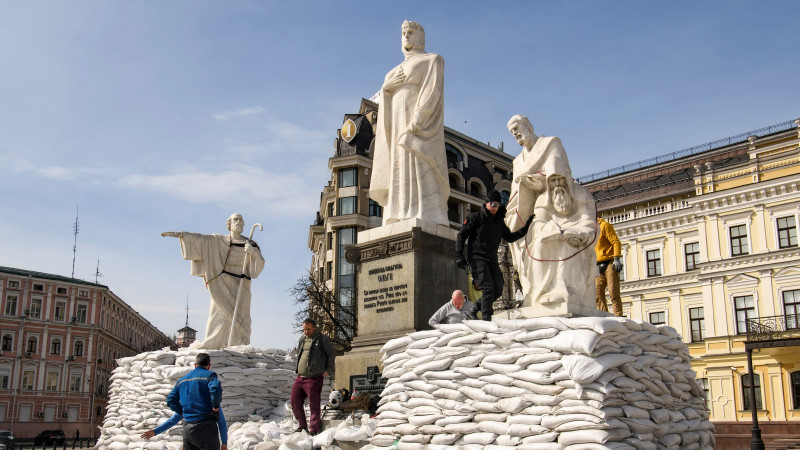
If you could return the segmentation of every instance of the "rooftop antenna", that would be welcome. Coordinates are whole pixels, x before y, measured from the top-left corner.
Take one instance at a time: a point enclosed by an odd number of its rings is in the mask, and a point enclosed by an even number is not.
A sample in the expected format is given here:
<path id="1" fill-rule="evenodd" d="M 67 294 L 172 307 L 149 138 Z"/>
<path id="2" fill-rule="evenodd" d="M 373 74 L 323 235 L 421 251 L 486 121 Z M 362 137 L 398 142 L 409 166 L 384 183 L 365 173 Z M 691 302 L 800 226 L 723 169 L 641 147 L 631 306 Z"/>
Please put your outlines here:
<path id="1" fill-rule="evenodd" d="M 76 217 L 73 229 L 74 234 L 73 255 L 72 274 L 72 278 L 74 278 L 75 266 L 76 253 L 77 243 L 77 238 L 79 230 L 78 211 L 78 205 L 76 205 Z"/>
<path id="2" fill-rule="evenodd" d="M 186 298 L 186 321 L 185 325 L 188 329 L 189 325 L 189 306 L 188 297 L 188 293 L 187 291 Z"/>
<path id="3" fill-rule="evenodd" d="M 100 258 L 99 260 L 99 255 L 98 253 L 97 266 L 95 276 L 95 282 L 97 285 L 98 281 L 98 277 L 102 277 L 103 275 L 99 270 L 99 266 Z"/>

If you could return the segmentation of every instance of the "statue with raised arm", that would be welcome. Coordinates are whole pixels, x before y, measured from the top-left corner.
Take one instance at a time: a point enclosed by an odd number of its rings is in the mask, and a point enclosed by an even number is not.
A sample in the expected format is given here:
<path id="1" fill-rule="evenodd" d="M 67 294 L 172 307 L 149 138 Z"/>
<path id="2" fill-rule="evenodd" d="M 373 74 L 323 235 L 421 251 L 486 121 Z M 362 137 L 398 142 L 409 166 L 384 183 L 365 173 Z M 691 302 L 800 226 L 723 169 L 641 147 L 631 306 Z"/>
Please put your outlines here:
<path id="1" fill-rule="evenodd" d="M 163 232 L 162 236 L 180 238 L 181 249 L 183 258 L 191 261 L 191 275 L 203 277 L 211 298 L 210 308 L 204 341 L 198 344 L 196 348 L 211 349 L 220 349 L 232 345 L 246 345 L 250 344 L 251 324 L 250 310 L 251 294 L 250 287 L 251 279 L 258 277 L 264 266 L 265 262 L 255 241 L 242 236 L 244 222 L 241 214 L 234 213 L 227 220 L 228 235 L 213 234 L 209 235 L 186 232 Z"/>
<path id="2" fill-rule="evenodd" d="M 513 177 L 510 196 L 507 206 L 506 224 L 513 233 L 524 226 L 527 220 L 534 212 L 534 208 L 538 198 L 546 191 L 546 177 L 553 174 L 560 174 L 569 180 L 573 178 L 566 153 L 560 139 L 556 137 L 537 136 L 529 119 L 523 115 L 514 115 L 508 122 L 507 127 L 522 148 L 520 154 L 513 160 Z M 527 294 L 532 283 L 530 266 L 531 260 L 526 249 L 533 239 L 533 227 L 528 230 L 526 238 L 509 244 L 512 255 L 512 261 L 519 275 L 523 291 Z"/>
<path id="3" fill-rule="evenodd" d="M 444 137 L 443 106 L 444 59 L 439 55 L 425 52 L 425 31 L 419 23 L 405 20 L 402 25 L 402 50 L 406 59 L 386 75 L 380 94 L 370 190 L 370 197 L 384 207 L 383 224 L 387 225 L 402 220 L 415 218 L 448 226 L 447 203 L 449 192 Z"/>

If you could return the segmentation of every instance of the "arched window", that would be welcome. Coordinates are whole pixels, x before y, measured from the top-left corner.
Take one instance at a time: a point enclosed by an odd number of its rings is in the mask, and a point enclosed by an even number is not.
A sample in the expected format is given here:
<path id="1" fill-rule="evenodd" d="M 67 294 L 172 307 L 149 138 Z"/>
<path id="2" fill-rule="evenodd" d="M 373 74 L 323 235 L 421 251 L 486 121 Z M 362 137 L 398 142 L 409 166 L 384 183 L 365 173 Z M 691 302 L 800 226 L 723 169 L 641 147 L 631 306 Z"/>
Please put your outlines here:
<path id="1" fill-rule="evenodd" d="M 61 339 L 57 338 L 54 338 L 51 342 L 51 354 L 58 355 L 60 355 L 61 349 Z"/>
<path id="2" fill-rule="evenodd" d="M 450 174 L 449 176 L 449 180 L 450 188 L 452 189 L 461 190 L 461 182 L 458 176 L 454 174 Z"/>
<path id="3" fill-rule="evenodd" d="M 31 353 L 36 353 L 37 351 L 38 344 L 38 340 L 34 337 L 29 337 L 27 341 L 26 352 Z"/>
<path id="4" fill-rule="evenodd" d="M 75 342 L 74 347 L 74 356 L 83 356 L 83 351 L 84 345 L 82 341 L 79 340 Z"/>
<path id="5" fill-rule="evenodd" d="M 13 338 L 10 334 L 4 334 L 2 338 L 2 342 L 1 349 L 4 351 L 10 351 L 12 350 Z"/>
<path id="6" fill-rule="evenodd" d="M 446 152 L 446 157 L 449 168 L 455 168 L 460 170 L 458 162 L 463 162 L 463 156 L 461 152 L 451 144 L 445 144 Z"/>
<path id="7" fill-rule="evenodd" d="M 506 205 L 510 199 L 510 194 L 509 192 L 505 190 L 501 190 L 500 192 L 501 200 L 501 204 Z"/>
<path id="8" fill-rule="evenodd" d="M 476 197 L 483 198 L 485 197 L 485 193 L 483 192 L 483 188 L 481 184 L 480 183 L 475 181 L 475 182 L 470 183 L 470 194 Z"/>
<path id="9" fill-rule="evenodd" d="M 791 383 L 793 402 L 793 409 L 800 409 L 800 371 L 795 372 L 791 373 L 790 377 Z"/>
<path id="10" fill-rule="evenodd" d="M 751 410 L 752 406 L 750 399 L 750 374 L 745 374 L 741 376 L 743 410 Z M 763 410 L 763 405 L 761 396 L 760 375 L 756 374 L 754 376 L 754 382 L 756 406 L 756 410 Z"/>

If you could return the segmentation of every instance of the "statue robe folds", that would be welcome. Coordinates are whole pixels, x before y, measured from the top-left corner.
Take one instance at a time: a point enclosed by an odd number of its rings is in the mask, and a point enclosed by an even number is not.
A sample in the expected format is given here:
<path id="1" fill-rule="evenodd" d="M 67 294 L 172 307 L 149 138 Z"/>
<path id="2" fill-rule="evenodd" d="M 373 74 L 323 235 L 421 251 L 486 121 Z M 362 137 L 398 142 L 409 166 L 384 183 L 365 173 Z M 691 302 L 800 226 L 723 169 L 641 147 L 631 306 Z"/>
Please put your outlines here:
<path id="1" fill-rule="evenodd" d="M 445 152 L 443 117 L 443 83 L 444 61 L 440 55 L 420 52 L 411 54 L 406 60 L 387 74 L 386 79 L 401 71 L 405 76 L 404 84 L 391 91 L 382 88 L 377 124 L 370 192 L 370 197 L 384 207 L 383 225 L 403 220 L 416 218 L 448 226 L 447 205 L 449 190 Z"/>
<path id="2" fill-rule="evenodd" d="M 262 272 L 265 262 L 258 248 L 251 247 L 247 259 L 247 264 L 242 273 L 245 256 L 244 246 L 230 245 L 230 236 L 215 234 L 210 235 L 184 232 L 180 240 L 183 259 L 191 260 L 191 274 L 204 278 L 211 297 L 211 303 L 204 341 L 197 347 L 205 349 L 220 349 L 228 346 L 228 340 L 233 317 L 237 293 L 241 281 L 241 289 L 231 345 L 246 345 L 250 343 L 251 326 L 250 307 L 251 300 L 250 279 L 233 276 L 242 274 L 254 279 Z"/>
<path id="3" fill-rule="evenodd" d="M 591 195 L 585 187 L 576 184 L 569 181 L 573 205 L 572 211 L 564 216 L 555 213 L 547 193 L 543 193 L 536 202 L 535 212 L 536 216 L 530 227 L 533 231 L 533 239 L 528 249 L 532 258 L 527 276 L 533 282 L 524 299 L 524 305 L 554 305 L 566 301 L 579 304 L 590 309 L 595 308 L 594 285 L 594 274 L 597 270 L 595 265 L 594 244 L 596 237 L 595 205 Z M 582 233 L 588 236 L 588 241 L 577 247 L 570 245 L 566 240 L 571 236 L 576 236 Z"/>
<path id="4" fill-rule="evenodd" d="M 534 211 L 536 202 L 539 197 L 546 189 L 546 176 L 554 174 L 562 174 L 570 181 L 572 177 L 568 158 L 561 141 L 558 137 L 542 137 L 538 138 L 530 151 L 523 147 L 522 152 L 513 160 L 513 178 L 510 196 L 507 208 L 506 224 L 512 232 L 521 228 Z M 512 255 L 512 261 L 519 275 L 521 284 L 526 294 L 530 288 L 532 280 L 529 276 L 531 259 L 526 253 L 526 244 L 530 244 L 534 237 L 534 227 L 530 227 L 527 236 L 509 245 Z M 522 182 L 523 176 L 531 175 L 539 179 L 540 189 L 535 189 Z"/>

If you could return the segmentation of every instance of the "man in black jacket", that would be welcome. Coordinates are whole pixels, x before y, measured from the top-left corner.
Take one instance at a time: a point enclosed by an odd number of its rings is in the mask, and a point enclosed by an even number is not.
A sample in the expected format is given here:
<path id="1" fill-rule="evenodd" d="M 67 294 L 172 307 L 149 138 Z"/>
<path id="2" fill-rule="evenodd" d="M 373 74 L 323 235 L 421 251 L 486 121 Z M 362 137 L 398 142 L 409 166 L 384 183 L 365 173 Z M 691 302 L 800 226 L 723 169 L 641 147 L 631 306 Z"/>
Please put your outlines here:
<path id="1" fill-rule="evenodd" d="M 505 205 L 501 205 L 500 193 L 493 190 L 487 196 L 487 202 L 479 211 L 468 215 L 456 241 L 456 257 L 458 267 L 465 268 L 469 263 L 473 279 L 481 289 L 482 295 L 480 301 L 472 311 L 472 316 L 476 315 L 479 307 L 482 312 L 482 320 L 490 321 L 493 313 L 492 305 L 495 299 L 501 295 L 504 282 L 503 275 L 498 264 L 497 253 L 502 238 L 509 242 L 513 242 L 525 236 L 534 216 L 530 216 L 524 226 L 515 232 L 511 232 L 504 222 L 506 211 Z M 466 259 L 464 253 L 464 242 L 468 240 Z"/>
<path id="2" fill-rule="evenodd" d="M 316 322 L 308 317 L 303 323 L 303 335 L 299 340 L 296 371 L 298 375 L 291 389 L 290 402 L 293 413 L 299 424 L 297 432 L 305 430 L 313 435 L 321 432 L 320 400 L 324 377 L 332 377 L 334 370 L 334 350 L 330 339 L 318 330 Z M 309 427 L 306 421 L 306 417 L 303 405 L 306 398 L 309 398 L 309 407 L 311 414 Z"/>

